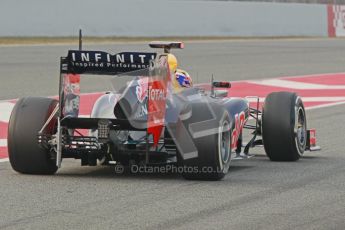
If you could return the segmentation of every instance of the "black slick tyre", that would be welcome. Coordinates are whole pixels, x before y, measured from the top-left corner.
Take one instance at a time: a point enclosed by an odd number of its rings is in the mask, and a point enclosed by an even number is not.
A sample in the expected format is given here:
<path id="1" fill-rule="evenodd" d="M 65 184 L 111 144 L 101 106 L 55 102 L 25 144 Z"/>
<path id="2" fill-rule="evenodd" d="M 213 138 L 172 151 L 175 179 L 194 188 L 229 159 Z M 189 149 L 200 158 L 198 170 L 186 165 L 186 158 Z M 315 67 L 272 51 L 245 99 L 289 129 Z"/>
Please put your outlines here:
<path id="1" fill-rule="evenodd" d="M 9 158 L 12 168 L 19 173 L 30 174 L 54 174 L 57 170 L 55 160 L 51 159 L 49 152 L 38 145 L 38 133 L 53 111 L 57 104 L 57 100 L 48 98 L 34 97 L 26 97 L 18 100 L 12 112 L 9 123 L 8 138 L 8 148 Z M 43 132 L 46 134 L 54 134 L 56 131 L 56 118 L 53 118 Z"/>
<path id="2" fill-rule="evenodd" d="M 186 179 L 197 180 L 220 180 L 227 174 L 231 159 L 231 154 L 230 143 L 231 139 L 230 128 L 230 120 L 228 112 L 220 106 L 216 104 L 210 104 L 210 107 L 204 103 L 191 103 L 192 111 L 192 115 L 186 120 L 181 123 L 186 131 L 189 135 L 191 143 L 189 145 L 193 145 L 197 152 L 196 156 L 190 158 L 186 155 L 182 156 L 179 152 L 178 155 L 179 166 L 183 166 L 182 176 Z M 214 113 L 209 113 L 211 108 Z"/>
<path id="3" fill-rule="evenodd" d="M 306 146 L 307 130 L 306 115 L 302 100 L 295 93 L 287 92 L 275 92 L 268 95 L 265 100 L 262 117 L 262 134 L 265 151 L 270 160 L 275 161 L 297 161 L 303 154 Z"/>

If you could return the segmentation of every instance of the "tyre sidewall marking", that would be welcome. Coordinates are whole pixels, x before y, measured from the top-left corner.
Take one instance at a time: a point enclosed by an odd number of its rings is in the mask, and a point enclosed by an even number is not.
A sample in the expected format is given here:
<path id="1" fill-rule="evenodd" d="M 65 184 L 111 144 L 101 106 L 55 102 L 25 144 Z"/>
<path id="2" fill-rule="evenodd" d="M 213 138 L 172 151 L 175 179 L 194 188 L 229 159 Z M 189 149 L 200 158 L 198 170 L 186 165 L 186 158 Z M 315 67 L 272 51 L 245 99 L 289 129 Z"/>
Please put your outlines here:
<path id="1" fill-rule="evenodd" d="M 295 99 L 294 112 L 295 116 L 294 117 L 294 122 L 293 127 L 294 125 L 293 131 L 293 135 L 296 149 L 299 155 L 302 156 L 304 152 L 304 150 L 306 143 L 306 138 L 304 138 L 304 142 L 303 146 L 301 146 L 300 146 L 297 133 L 298 129 L 297 125 L 298 125 L 299 116 L 299 112 L 302 111 L 304 116 L 304 123 L 305 123 L 304 127 L 305 127 L 304 131 L 305 133 L 307 128 L 306 125 L 306 116 L 305 112 L 301 98 L 297 96 L 296 101 Z M 300 148 L 302 147 L 302 149 Z"/>
<path id="2" fill-rule="evenodd" d="M 230 133 L 228 134 L 229 136 L 229 150 L 228 156 L 226 161 L 223 161 L 222 152 L 222 138 L 224 131 L 224 127 L 226 128 L 226 132 L 230 132 L 231 130 L 230 122 L 226 119 L 229 115 L 227 111 L 224 111 L 224 112 L 221 119 L 220 119 L 218 131 L 219 132 L 218 137 L 218 146 L 217 151 L 218 149 L 218 154 L 219 168 L 216 169 L 220 171 L 223 173 L 227 173 L 228 169 L 228 167 L 223 167 L 230 164 L 229 163 L 231 162 L 231 137 Z"/>

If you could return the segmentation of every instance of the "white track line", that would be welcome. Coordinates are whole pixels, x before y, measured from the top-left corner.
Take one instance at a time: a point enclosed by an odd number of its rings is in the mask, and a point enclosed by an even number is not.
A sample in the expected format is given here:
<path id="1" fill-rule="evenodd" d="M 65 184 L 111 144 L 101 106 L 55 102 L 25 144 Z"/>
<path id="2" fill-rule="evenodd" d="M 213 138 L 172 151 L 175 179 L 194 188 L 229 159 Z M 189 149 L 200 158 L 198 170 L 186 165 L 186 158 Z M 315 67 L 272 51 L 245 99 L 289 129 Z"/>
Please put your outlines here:
<path id="1" fill-rule="evenodd" d="M 0 147 L 7 147 L 7 139 L 0 139 Z"/>
<path id="2" fill-rule="evenodd" d="M 0 120 L 1 122 L 5 122 L 8 123 L 10 116 L 10 115 L 15 104 L 10 102 L 0 102 Z"/>
<path id="3" fill-rule="evenodd" d="M 343 102 L 345 101 L 345 97 L 302 97 L 302 101 L 305 102 L 332 102 L 336 103 Z M 253 98 L 255 97 L 251 98 L 245 98 L 250 102 L 257 102 L 257 98 Z M 264 97 L 260 97 L 259 100 L 260 102 L 264 102 L 265 98 Z"/>
<path id="4" fill-rule="evenodd" d="M 341 75 L 345 76 L 345 72 L 341 72 L 339 73 L 331 73 L 319 74 L 315 74 L 295 76 L 289 76 L 279 77 L 279 79 L 290 79 L 292 80 L 296 78 L 304 78 L 319 77 L 330 76 L 335 77 L 339 77 Z"/>
<path id="5" fill-rule="evenodd" d="M 8 162 L 9 160 L 9 158 L 2 158 L 4 159 L 0 159 L 0 163 L 4 162 Z"/>
<path id="6" fill-rule="evenodd" d="M 345 89 L 345 85 L 325 85 L 319 84 L 307 83 L 278 79 L 268 79 L 264 80 L 246 81 L 246 82 L 253 84 L 257 84 L 267 86 L 295 89 L 309 90 L 324 89 Z"/>
<path id="7" fill-rule="evenodd" d="M 345 101 L 341 101 L 343 102 L 328 103 L 330 104 L 319 105 L 308 107 L 307 106 L 306 110 L 310 110 L 324 108 L 335 106 L 341 105 L 345 104 Z"/>
<path id="8" fill-rule="evenodd" d="M 7 139 L 0 139 L 0 147 L 7 147 Z M 9 160 L 9 158 L 2 158 L 4 159 L 0 159 L 0 163 L 4 162 L 8 162 Z"/>
<path id="9" fill-rule="evenodd" d="M 345 101 L 345 97 L 302 97 L 303 102 L 336 102 Z"/>

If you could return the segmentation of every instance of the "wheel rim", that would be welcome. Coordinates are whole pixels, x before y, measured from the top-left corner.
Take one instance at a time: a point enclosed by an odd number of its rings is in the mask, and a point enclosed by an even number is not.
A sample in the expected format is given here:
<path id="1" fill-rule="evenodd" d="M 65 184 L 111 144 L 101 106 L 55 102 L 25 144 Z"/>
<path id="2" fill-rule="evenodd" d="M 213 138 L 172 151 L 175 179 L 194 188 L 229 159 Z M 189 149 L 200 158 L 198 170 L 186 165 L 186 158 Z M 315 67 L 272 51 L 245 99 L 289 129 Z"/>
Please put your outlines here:
<path id="1" fill-rule="evenodd" d="M 221 161 L 223 165 L 227 163 L 229 161 L 230 155 L 230 136 L 229 127 L 229 123 L 228 121 L 224 121 L 221 127 L 221 129 L 219 133 L 219 142 L 220 150 L 219 148 Z"/>
<path id="2" fill-rule="evenodd" d="M 296 143 L 298 150 L 299 154 L 302 154 L 306 145 L 307 134 L 306 127 L 306 119 L 304 110 L 300 105 L 297 109 L 296 114 L 295 125 Z"/>

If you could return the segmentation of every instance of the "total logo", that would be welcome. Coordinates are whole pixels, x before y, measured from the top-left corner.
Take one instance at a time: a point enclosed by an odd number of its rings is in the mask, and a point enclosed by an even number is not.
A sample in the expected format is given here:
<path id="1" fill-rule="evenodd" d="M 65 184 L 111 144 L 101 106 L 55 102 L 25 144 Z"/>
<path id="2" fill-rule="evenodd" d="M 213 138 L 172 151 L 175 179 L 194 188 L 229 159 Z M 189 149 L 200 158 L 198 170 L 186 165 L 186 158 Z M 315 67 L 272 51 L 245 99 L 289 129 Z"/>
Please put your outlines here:
<path id="1" fill-rule="evenodd" d="M 156 89 L 150 88 L 149 93 L 149 100 L 158 101 L 165 101 L 166 99 L 165 94 L 165 90 L 163 89 Z"/>
<path id="2" fill-rule="evenodd" d="M 148 94 L 148 90 L 149 92 L 149 100 L 157 101 L 166 100 L 166 90 L 163 89 L 163 87 L 161 87 L 161 82 L 159 81 L 155 81 L 151 83 L 153 85 L 149 87 L 148 88 L 149 83 L 147 78 L 142 78 L 137 81 L 138 85 L 136 87 L 135 91 L 137 98 L 140 103 L 143 103 Z"/>

